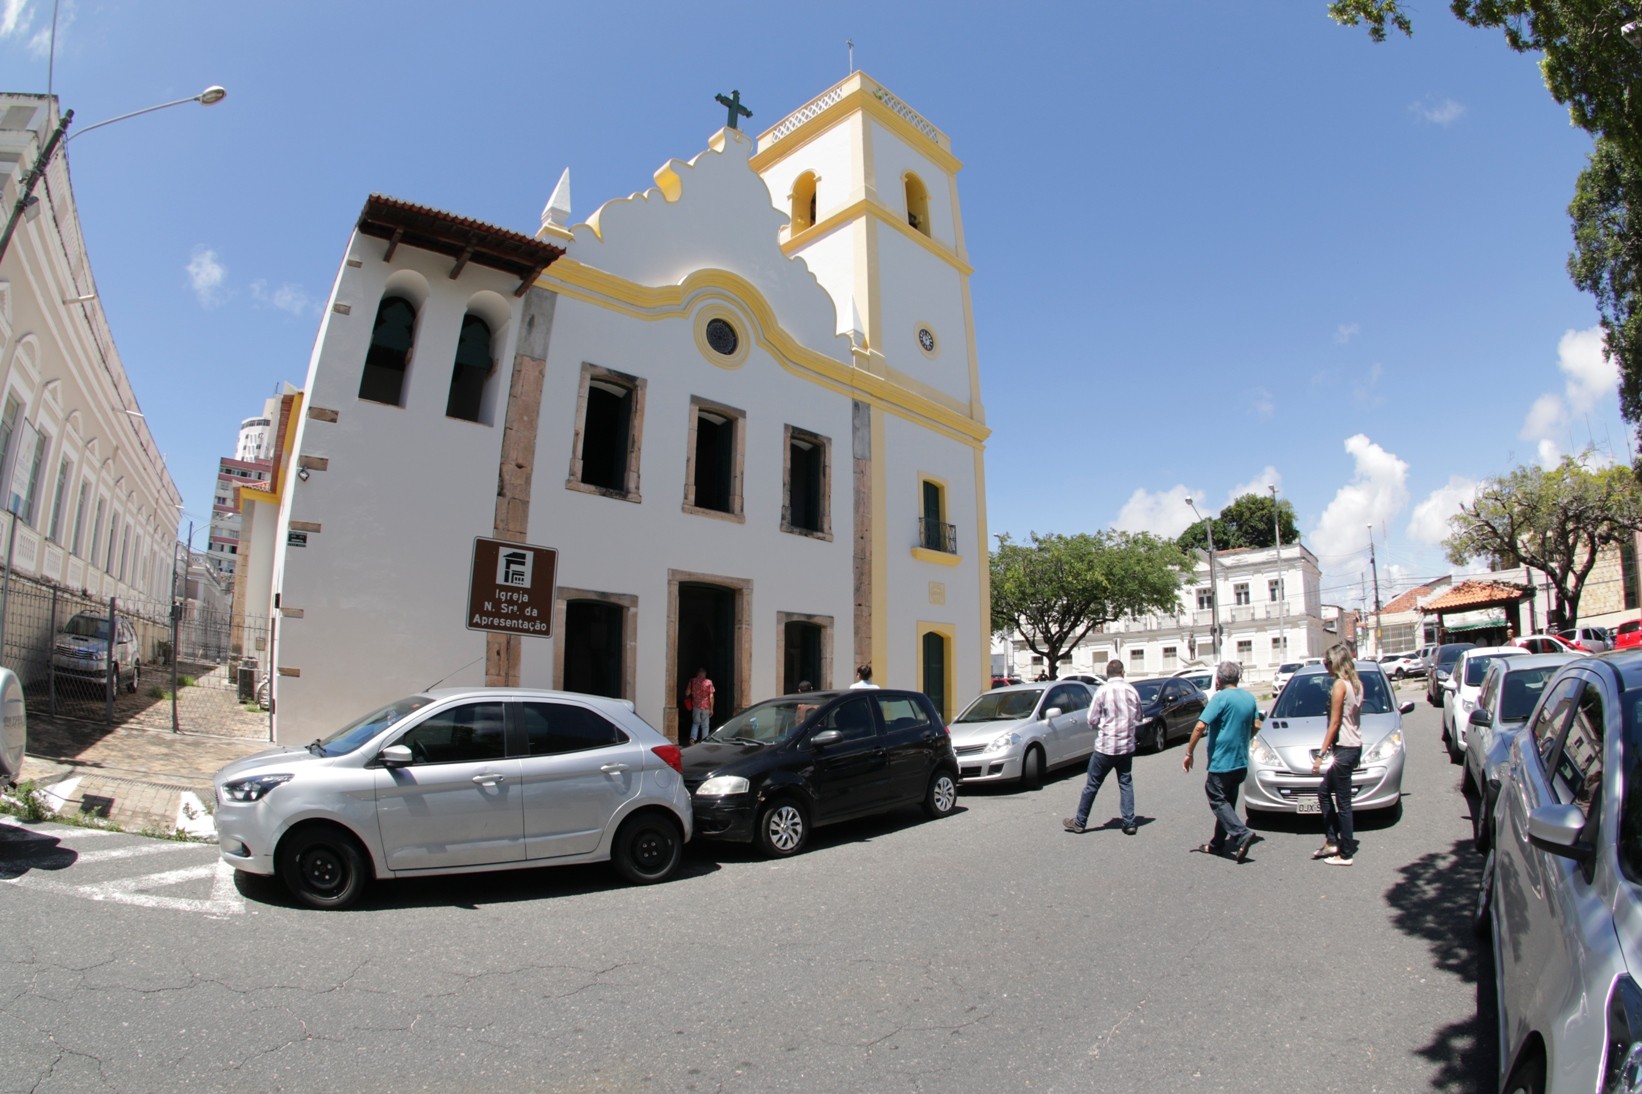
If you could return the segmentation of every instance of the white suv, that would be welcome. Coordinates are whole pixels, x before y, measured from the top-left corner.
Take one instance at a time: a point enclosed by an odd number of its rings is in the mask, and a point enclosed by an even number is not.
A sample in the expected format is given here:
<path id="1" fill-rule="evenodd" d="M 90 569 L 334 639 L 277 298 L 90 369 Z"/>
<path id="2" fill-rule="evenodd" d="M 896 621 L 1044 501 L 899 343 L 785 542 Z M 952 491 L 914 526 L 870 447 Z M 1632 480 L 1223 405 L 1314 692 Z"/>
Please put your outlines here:
<path id="1" fill-rule="evenodd" d="M 216 773 L 216 821 L 222 860 L 237 871 L 279 877 L 299 900 L 319 909 L 352 905 L 372 878 L 425 876 L 610 860 L 628 881 L 652 884 L 674 874 L 693 829 L 692 801 L 683 781 L 680 749 L 619 700 L 583 694 L 512 688 L 438 689 L 396 701 L 307 746 L 278 748 L 235 762 Z"/>
<path id="2" fill-rule="evenodd" d="M 102 683 L 110 678 L 110 619 L 86 611 L 72 616 L 55 637 L 52 655 L 52 671 L 56 677 Z M 135 630 L 127 617 L 117 615 L 114 620 L 113 663 L 112 677 L 116 687 L 124 686 L 127 691 L 136 692 L 139 683 L 140 661 Z"/>

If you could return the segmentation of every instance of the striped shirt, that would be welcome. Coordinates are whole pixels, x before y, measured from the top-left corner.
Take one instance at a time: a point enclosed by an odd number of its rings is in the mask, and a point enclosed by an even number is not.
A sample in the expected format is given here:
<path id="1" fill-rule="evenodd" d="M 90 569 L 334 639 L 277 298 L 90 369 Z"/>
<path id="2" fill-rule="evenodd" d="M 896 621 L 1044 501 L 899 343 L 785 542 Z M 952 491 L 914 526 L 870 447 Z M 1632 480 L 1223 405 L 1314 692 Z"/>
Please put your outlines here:
<path id="1" fill-rule="evenodd" d="M 1136 733 L 1141 715 L 1141 702 L 1137 690 L 1123 677 L 1113 677 L 1096 690 L 1088 715 L 1089 725 L 1096 730 L 1095 750 L 1107 755 L 1122 755 L 1135 753 L 1136 747 Z"/>

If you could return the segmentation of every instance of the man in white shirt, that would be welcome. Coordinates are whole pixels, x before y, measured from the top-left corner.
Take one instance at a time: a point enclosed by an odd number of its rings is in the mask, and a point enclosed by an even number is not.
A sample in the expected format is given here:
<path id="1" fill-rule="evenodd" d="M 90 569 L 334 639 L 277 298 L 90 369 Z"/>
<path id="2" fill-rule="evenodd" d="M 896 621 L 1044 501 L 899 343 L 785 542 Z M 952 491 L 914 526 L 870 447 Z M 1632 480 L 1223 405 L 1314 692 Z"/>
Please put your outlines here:
<path id="1" fill-rule="evenodd" d="M 1127 836 L 1137 832 L 1131 770 L 1141 712 L 1141 702 L 1137 691 L 1125 678 L 1124 664 L 1114 658 L 1107 665 L 1107 681 L 1097 689 L 1088 712 L 1089 723 L 1096 731 L 1095 749 L 1090 758 L 1087 781 L 1081 795 L 1075 816 L 1063 820 L 1065 830 L 1075 833 L 1083 833 L 1096 796 L 1107 774 L 1115 769 L 1118 778 L 1122 829 Z"/>
<path id="2" fill-rule="evenodd" d="M 850 685 L 851 689 L 861 689 L 868 688 L 875 689 L 879 686 L 872 682 L 872 668 L 870 664 L 865 664 L 857 668 L 855 681 Z"/>

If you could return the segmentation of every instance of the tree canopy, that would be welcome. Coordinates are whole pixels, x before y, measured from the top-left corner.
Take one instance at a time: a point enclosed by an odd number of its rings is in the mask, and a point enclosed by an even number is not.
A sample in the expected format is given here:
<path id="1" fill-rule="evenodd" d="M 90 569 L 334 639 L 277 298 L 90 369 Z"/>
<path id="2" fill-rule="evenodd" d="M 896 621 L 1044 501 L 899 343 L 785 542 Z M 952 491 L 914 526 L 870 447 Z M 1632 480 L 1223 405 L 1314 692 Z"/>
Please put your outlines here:
<path id="1" fill-rule="evenodd" d="M 1067 535 L 1030 533 L 1028 543 L 1016 543 L 1003 534 L 990 558 L 993 631 L 1021 633 L 1029 649 L 1045 658 L 1051 677 L 1064 656 L 1097 626 L 1126 615 L 1171 609 L 1175 604 L 1182 577 L 1192 563 L 1176 545 L 1149 533 L 1102 532 Z"/>
<path id="2" fill-rule="evenodd" d="M 1450 523 L 1452 533 L 1443 543 L 1450 561 L 1460 566 L 1474 559 L 1516 560 L 1545 572 L 1555 591 L 1560 619 L 1569 624 L 1576 620 L 1583 587 L 1603 548 L 1623 542 L 1642 526 L 1642 489 L 1629 469 L 1617 466 L 1590 471 L 1567 456 L 1550 471 L 1536 466 L 1519 467 L 1506 476 L 1484 482 L 1472 503 L 1463 506 Z"/>
<path id="3" fill-rule="evenodd" d="M 1556 101 L 1568 107 L 1573 124 L 1596 138 L 1589 164 L 1580 175 L 1569 211 L 1575 243 L 1567 265 L 1574 284 L 1595 296 L 1604 337 L 1604 353 L 1619 369 L 1621 413 L 1642 432 L 1642 321 L 1638 320 L 1637 296 L 1642 284 L 1642 97 L 1629 94 L 1632 87 L 1642 85 L 1642 47 L 1627 40 L 1622 28 L 1635 17 L 1613 0 L 1449 0 L 1451 13 L 1473 27 L 1501 29 L 1510 48 L 1519 52 L 1541 54 L 1540 66 L 1547 89 Z M 1411 36 L 1414 28 L 1401 0 L 1332 0 L 1328 14 L 1341 24 L 1366 27 L 1373 41 L 1384 41 L 1391 29 Z"/>
<path id="4" fill-rule="evenodd" d="M 1233 500 L 1215 517 L 1202 520 L 1190 526 L 1177 538 L 1176 543 L 1183 551 L 1205 550 L 1208 546 L 1207 525 L 1213 521 L 1214 546 L 1218 550 L 1271 547 L 1276 544 L 1273 511 L 1274 503 L 1281 527 L 1281 541 L 1284 545 L 1298 543 L 1299 537 L 1293 506 L 1286 500 L 1275 501 L 1269 494 L 1247 493 Z"/>

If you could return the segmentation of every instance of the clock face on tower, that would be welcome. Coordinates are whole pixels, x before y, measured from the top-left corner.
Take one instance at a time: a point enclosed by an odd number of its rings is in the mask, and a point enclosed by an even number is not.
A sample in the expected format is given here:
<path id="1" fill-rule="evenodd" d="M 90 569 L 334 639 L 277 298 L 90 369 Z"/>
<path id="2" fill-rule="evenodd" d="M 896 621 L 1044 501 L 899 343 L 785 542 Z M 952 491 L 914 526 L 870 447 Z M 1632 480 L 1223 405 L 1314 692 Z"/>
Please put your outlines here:
<path id="1" fill-rule="evenodd" d="M 931 330 L 926 327 L 920 327 L 917 333 L 918 342 L 921 348 L 927 353 L 933 352 L 935 347 L 935 339 Z"/>

